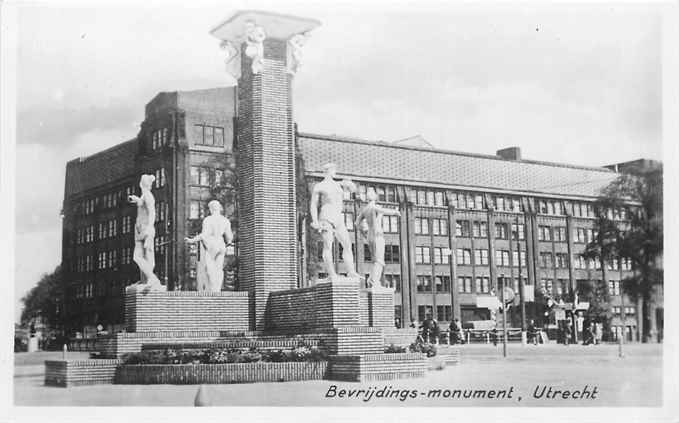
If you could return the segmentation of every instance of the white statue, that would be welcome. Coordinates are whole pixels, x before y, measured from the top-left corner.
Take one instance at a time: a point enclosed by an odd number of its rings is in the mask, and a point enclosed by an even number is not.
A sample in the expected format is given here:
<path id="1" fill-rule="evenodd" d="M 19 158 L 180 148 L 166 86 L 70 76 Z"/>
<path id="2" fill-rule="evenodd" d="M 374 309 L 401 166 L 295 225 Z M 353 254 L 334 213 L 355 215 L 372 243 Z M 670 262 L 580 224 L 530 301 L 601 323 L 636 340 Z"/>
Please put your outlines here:
<path id="1" fill-rule="evenodd" d="M 323 258 L 330 280 L 334 282 L 338 279 L 334 266 L 332 251 L 333 242 L 336 237 L 343 248 L 344 263 L 348 269 L 348 277 L 359 278 L 355 270 L 351 239 L 344 221 L 343 208 L 344 190 L 347 189 L 352 192 L 356 192 L 356 186 L 351 181 L 346 179 L 341 182 L 334 181 L 337 167 L 333 164 L 327 164 L 323 167 L 326 173 L 325 178 L 314 186 L 312 193 L 310 207 L 311 227 L 319 231 L 323 240 Z"/>
<path id="2" fill-rule="evenodd" d="M 287 68 L 287 72 L 294 75 L 298 71 L 301 66 L 303 58 L 302 53 L 302 48 L 305 43 L 307 38 L 305 34 L 294 34 L 288 41 L 288 51 Z"/>
<path id="3" fill-rule="evenodd" d="M 263 69 L 264 48 L 263 43 L 266 38 L 266 34 L 263 27 L 257 25 L 251 21 L 245 23 L 246 31 L 246 36 L 245 41 L 246 45 L 245 52 L 246 56 L 252 59 L 251 69 L 253 74 L 259 74 Z"/>
<path id="4" fill-rule="evenodd" d="M 137 215 L 134 234 L 135 244 L 133 259 L 140 269 L 140 281 L 132 286 L 139 287 L 143 287 L 150 290 L 166 290 L 165 286 L 161 284 L 157 276 L 153 273 L 155 265 L 154 247 L 155 231 L 154 227 L 156 214 L 155 207 L 155 200 L 151 191 L 152 184 L 155 180 L 155 175 L 143 174 L 140 179 L 141 196 L 132 195 L 128 196 L 128 201 L 137 206 Z"/>
<path id="5" fill-rule="evenodd" d="M 382 224 L 382 219 L 384 215 L 390 215 L 401 216 L 399 211 L 382 207 L 376 204 L 377 195 L 373 187 L 369 187 L 366 194 L 369 203 L 363 207 L 358 214 L 355 222 L 355 226 L 367 240 L 370 251 L 373 258 L 374 262 L 369 278 L 366 282 L 367 287 L 373 286 L 376 284 L 380 285 L 381 276 L 385 264 L 384 260 L 385 246 L 384 234 Z"/>
<path id="6" fill-rule="evenodd" d="M 222 215 L 222 207 L 219 201 L 213 200 L 208 203 L 208 207 L 211 215 L 203 219 L 201 233 L 193 238 L 185 238 L 186 242 L 191 243 L 200 242 L 201 250 L 201 262 L 204 267 L 207 278 L 206 284 L 200 280 L 198 282 L 198 290 L 203 291 L 217 292 L 221 291 L 224 277 L 224 262 L 227 244 L 231 243 L 233 239 L 233 235 L 229 219 Z"/>

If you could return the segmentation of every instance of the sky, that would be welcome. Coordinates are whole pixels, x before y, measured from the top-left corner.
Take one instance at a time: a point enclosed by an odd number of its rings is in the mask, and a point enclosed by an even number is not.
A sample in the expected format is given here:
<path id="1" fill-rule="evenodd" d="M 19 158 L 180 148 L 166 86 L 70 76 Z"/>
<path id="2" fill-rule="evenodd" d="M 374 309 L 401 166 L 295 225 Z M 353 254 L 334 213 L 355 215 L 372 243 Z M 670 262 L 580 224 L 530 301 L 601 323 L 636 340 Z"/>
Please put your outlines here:
<path id="1" fill-rule="evenodd" d="M 427 1 L 392 3 L 297 3 L 207 2 L 182 3 L 20 3 L 18 17 L 16 181 L 31 189 L 16 189 L 15 316 L 20 314 L 20 298 L 60 261 L 62 204 L 66 162 L 135 137 L 143 120 L 144 106 L 159 91 L 190 90 L 232 85 L 236 82 L 225 72 L 224 55 L 208 31 L 238 9 L 262 9 L 319 19 L 323 25 L 314 31 L 303 50 L 304 61 L 294 83 L 294 115 L 300 131 L 390 141 L 419 134 L 438 148 L 486 154 L 508 146 L 520 146 L 524 158 L 596 166 L 641 158 L 662 159 L 662 23 L 659 5 L 619 4 L 444 3 Z"/>

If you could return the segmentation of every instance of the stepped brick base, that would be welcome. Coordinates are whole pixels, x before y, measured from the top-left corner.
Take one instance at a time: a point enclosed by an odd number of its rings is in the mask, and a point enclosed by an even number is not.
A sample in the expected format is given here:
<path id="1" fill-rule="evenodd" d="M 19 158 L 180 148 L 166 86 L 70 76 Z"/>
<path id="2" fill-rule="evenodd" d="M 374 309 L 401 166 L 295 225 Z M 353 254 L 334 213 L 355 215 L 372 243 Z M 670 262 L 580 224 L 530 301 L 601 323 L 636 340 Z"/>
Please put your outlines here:
<path id="1" fill-rule="evenodd" d="M 316 331 L 345 326 L 356 326 L 361 325 L 359 307 L 360 296 L 359 281 L 347 278 L 334 283 L 326 282 L 319 283 L 311 287 L 273 292 L 269 294 L 269 298 L 267 306 L 267 330 L 285 331 L 290 333 Z"/>
<path id="2" fill-rule="evenodd" d="M 347 356 L 331 356 L 329 365 L 328 378 L 332 380 L 353 381 L 359 382 L 405 378 L 424 377 L 427 367 L 427 362 L 425 356 L 419 353 L 398 353 L 396 354 L 371 354 Z"/>
<path id="3" fill-rule="evenodd" d="M 49 360 L 45 361 L 45 385 L 65 387 L 81 385 L 102 384 L 112 384 L 114 381 L 116 370 L 122 362 L 121 360 L 114 360 L 97 359 L 95 360 Z"/>
<path id="4" fill-rule="evenodd" d="M 367 292 L 368 326 L 382 328 L 394 328 L 395 313 L 394 310 L 394 288 L 374 287 L 366 290 Z"/>
<path id="5" fill-rule="evenodd" d="M 183 291 L 159 292 L 142 292 L 128 291 L 125 295 L 125 322 L 127 332 L 170 331 L 245 331 L 249 329 L 248 315 L 249 298 L 247 292 L 205 292 Z"/>
<path id="6" fill-rule="evenodd" d="M 115 383 L 120 384 L 215 384 L 238 383 L 294 381 L 309 380 L 320 380 L 326 378 L 328 364 L 325 360 L 317 362 L 262 362 L 254 363 L 163 365 L 121 365 L 117 374 Z"/>
<path id="7" fill-rule="evenodd" d="M 351 327 L 335 328 L 330 330 L 324 334 L 323 343 L 324 348 L 329 354 L 344 355 L 354 355 L 361 354 L 384 353 L 384 341 L 382 333 L 380 329 L 358 326 Z"/>

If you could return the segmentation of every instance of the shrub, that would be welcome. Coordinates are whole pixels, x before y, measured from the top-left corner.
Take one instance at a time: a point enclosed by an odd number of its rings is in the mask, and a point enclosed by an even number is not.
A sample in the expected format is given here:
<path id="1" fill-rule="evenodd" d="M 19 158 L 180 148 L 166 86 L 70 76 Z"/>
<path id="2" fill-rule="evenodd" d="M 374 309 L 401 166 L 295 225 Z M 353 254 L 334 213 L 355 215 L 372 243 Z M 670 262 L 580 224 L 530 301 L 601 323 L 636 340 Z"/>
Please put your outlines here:
<path id="1" fill-rule="evenodd" d="M 436 346 L 430 343 L 425 343 L 417 342 L 410 345 L 409 350 L 412 352 L 417 352 L 426 354 L 427 357 L 434 357 L 437 353 Z"/>
<path id="2" fill-rule="evenodd" d="M 393 344 L 388 345 L 390 346 L 385 347 L 384 352 L 387 353 L 404 353 L 408 350 L 406 348 L 401 346 L 397 346 Z"/>

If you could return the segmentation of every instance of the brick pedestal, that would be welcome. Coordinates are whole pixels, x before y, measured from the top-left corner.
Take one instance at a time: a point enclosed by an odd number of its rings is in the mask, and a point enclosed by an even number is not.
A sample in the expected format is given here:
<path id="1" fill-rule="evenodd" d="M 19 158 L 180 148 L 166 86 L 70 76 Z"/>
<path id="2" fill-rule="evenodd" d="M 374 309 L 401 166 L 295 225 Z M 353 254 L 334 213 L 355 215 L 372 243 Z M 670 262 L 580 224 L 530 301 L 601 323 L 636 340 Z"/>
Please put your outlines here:
<path id="1" fill-rule="evenodd" d="M 125 296 L 125 324 L 127 332 L 187 331 L 248 331 L 248 292 L 193 292 L 187 291 L 155 292 L 151 291 L 146 293 L 129 290 Z"/>

